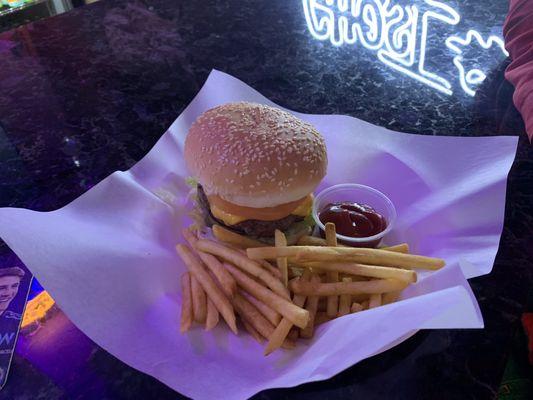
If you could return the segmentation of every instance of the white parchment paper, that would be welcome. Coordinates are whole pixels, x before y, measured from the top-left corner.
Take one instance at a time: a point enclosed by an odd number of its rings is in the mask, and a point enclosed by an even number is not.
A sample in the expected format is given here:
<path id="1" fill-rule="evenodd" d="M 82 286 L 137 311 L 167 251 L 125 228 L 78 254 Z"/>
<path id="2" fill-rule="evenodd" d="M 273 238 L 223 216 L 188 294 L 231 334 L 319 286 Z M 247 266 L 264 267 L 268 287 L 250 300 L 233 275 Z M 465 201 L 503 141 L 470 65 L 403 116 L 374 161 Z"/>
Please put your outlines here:
<path id="1" fill-rule="evenodd" d="M 387 194 L 395 204 L 399 215 L 396 226 L 386 239 L 387 243 L 408 242 L 413 252 L 445 258 L 447 266 L 438 272 L 421 274 L 419 282 L 405 291 L 400 302 L 344 317 L 320 326 L 313 340 L 301 343 L 294 351 L 278 351 L 265 359 L 259 345 L 244 333 L 234 337 L 224 325 L 207 334 L 200 327 L 183 336 L 178 331 L 180 302 L 179 275 L 185 270 L 174 250 L 182 226 L 189 225 L 186 196 L 189 190 L 184 181 L 188 174 L 181 154 L 187 130 L 196 117 L 211 107 L 230 101 L 250 101 L 275 105 L 247 85 L 228 75 L 213 70 L 201 91 L 147 155 L 129 171 L 114 173 L 72 203 L 59 210 L 45 213 L 13 208 L 0 208 L 0 237 L 11 247 L 49 292 L 72 321 L 95 342 L 129 365 L 155 377 L 182 394 L 199 399 L 225 398 L 230 400 L 246 398 L 266 388 L 285 387 L 328 378 L 363 359 L 390 348 L 419 329 L 480 328 L 484 325 L 476 301 L 465 279 L 491 272 L 503 225 L 506 177 L 514 158 L 517 142 L 516 137 L 432 137 L 393 132 L 347 116 L 294 114 L 316 126 L 326 139 L 329 158 L 328 174 L 319 189 L 337 183 L 352 182 L 370 185 Z"/>

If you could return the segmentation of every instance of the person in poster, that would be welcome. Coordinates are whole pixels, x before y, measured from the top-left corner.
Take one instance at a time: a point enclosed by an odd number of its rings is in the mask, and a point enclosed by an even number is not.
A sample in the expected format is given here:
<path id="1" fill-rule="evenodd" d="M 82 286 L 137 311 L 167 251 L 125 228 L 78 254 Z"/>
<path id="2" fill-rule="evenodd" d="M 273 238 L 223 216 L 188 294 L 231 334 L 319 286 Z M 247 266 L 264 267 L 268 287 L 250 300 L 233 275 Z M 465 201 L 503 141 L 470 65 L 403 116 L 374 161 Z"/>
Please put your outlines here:
<path id="1" fill-rule="evenodd" d="M 5 382 L 9 366 L 16 341 L 18 331 L 22 317 L 21 313 L 25 299 L 17 299 L 21 282 L 25 275 L 25 271 L 18 267 L 9 267 L 7 268 L 0 268 L 0 388 Z M 26 293 L 21 293 L 19 297 L 23 297 Z M 22 304 L 22 309 L 19 305 Z"/>

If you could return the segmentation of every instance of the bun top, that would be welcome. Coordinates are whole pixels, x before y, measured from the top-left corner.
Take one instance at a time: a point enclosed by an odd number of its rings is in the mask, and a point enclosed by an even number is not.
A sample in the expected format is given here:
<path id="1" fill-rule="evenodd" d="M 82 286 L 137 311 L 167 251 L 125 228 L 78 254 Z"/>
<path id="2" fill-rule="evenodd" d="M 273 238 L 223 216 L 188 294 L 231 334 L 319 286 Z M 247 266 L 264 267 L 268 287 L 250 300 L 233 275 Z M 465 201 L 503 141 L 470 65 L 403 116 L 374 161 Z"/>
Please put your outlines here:
<path id="1" fill-rule="evenodd" d="M 301 199 L 313 191 L 325 175 L 327 167 L 327 157 L 324 139 L 312 126 L 289 113 L 273 107 L 252 103 L 241 102 L 222 105 L 206 111 L 192 124 L 185 142 L 185 160 L 190 171 L 199 181 L 207 195 L 217 195 L 229 202 L 242 206 L 258 208 L 271 207 Z"/>

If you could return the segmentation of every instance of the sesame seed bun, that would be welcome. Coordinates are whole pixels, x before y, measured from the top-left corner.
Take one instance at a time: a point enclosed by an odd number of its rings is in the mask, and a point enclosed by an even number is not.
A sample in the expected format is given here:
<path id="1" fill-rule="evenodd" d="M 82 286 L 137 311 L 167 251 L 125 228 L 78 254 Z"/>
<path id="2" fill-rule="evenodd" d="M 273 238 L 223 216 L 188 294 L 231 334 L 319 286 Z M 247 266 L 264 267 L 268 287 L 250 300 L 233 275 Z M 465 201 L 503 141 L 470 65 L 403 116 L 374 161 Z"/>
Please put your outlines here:
<path id="1" fill-rule="evenodd" d="M 314 190 L 326 173 L 327 161 L 325 142 L 321 135 L 309 124 L 282 110 L 260 104 L 241 102 L 227 104 L 208 110 L 197 119 L 190 128 L 185 144 L 185 160 L 190 171 L 197 179 L 208 196 L 217 195 L 223 199 L 236 205 L 257 208 L 272 207 L 302 199 Z"/>

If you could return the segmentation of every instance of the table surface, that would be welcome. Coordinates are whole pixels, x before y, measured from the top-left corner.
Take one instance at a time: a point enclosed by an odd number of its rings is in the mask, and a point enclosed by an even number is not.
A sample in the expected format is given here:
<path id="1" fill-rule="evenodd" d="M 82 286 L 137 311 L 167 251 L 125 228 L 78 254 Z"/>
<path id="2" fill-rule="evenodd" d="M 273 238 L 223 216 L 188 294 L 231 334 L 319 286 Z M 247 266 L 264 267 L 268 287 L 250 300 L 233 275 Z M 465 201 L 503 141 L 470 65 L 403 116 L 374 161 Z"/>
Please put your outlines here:
<path id="1" fill-rule="evenodd" d="M 533 275 L 529 260 L 533 257 L 533 151 L 525 137 L 522 120 L 512 104 L 513 89 L 502 76 L 508 62 L 503 55 L 474 49 L 464 60 L 484 68 L 487 77 L 473 98 L 462 90 L 449 48 L 444 47 L 444 38 L 475 28 L 485 35 L 500 34 L 507 7 L 506 0 L 489 0 L 481 8 L 478 1 L 449 2 L 463 17 L 458 25 L 433 24 L 428 31 L 426 69 L 436 71 L 451 83 L 450 96 L 380 62 L 375 51 L 358 43 L 339 46 L 313 38 L 306 24 L 302 2 L 238 0 L 178 1 L 173 0 L 137 1 L 107 0 L 0 35 L 0 206 L 25 207 L 38 210 L 52 210 L 67 204 L 115 170 L 129 168 L 147 152 L 199 90 L 212 67 L 232 74 L 280 105 L 300 112 L 350 115 L 393 130 L 432 135 L 520 135 L 518 154 L 509 176 L 504 230 L 493 273 L 470 281 L 485 320 L 484 330 L 452 330 L 422 331 L 395 348 L 364 361 L 329 380 L 287 389 L 268 390 L 257 395 L 261 399 L 335 398 L 394 399 L 482 399 L 495 398 L 510 344 Z M 59 310 L 33 335 L 20 335 L 9 380 L 0 394 L 0 399 L 87 399 L 180 398 L 176 393 L 154 379 L 128 367 L 90 341 Z M 0 261 L 13 256 L 3 242 L 0 246 Z M 417 3 L 423 12 L 424 1 L 397 1 L 401 4 Z"/>

